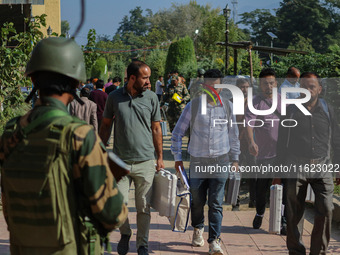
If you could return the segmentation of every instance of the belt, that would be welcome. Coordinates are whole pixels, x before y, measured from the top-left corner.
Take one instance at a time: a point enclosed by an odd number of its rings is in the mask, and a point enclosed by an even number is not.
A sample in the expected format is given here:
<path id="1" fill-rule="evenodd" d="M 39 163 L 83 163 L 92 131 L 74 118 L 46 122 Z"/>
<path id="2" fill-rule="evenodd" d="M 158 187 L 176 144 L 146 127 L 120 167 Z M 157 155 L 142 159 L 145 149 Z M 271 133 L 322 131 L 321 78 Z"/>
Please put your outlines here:
<path id="1" fill-rule="evenodd" d="M 207 161 L 211 162 L 215 162 L 225 159 L 229 160 L 228 154 L 224 154 L 216 157 L 197 157 L 191 156 L 192 160 L 202 161 L 206 162 Z"/>
<path id="2" fill-rule="evenodd" d="M 328 157 L 312 158 L 313 159 L 302 157 L 294 156 L 294 160 L 298 161 L 299 163 L 312 164 L 318 164 L 324 162 L 327 158 Z"/>

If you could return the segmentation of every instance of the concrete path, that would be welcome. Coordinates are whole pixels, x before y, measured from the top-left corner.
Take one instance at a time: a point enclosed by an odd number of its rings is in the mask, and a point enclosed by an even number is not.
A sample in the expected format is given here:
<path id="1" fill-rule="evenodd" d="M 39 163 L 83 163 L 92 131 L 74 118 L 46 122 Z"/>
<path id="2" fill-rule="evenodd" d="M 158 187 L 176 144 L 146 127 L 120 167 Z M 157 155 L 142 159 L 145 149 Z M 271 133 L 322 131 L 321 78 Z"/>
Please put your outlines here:
<path id="1" fill-rule="evenodd" d="M 225 254 L 233 255 L 252 254 L 263 254 L 267 255 L 288 254 L 284 236 L 268 234 L 269 222 L 269 213 L 267 208 L 261 229 L 255 231 L 252 227 L 252 223 L 255 213 L 255 209 L 248 208 L 247 203 L 247 194 L 242 194 L 243 198 L 241 201 L 241 211 L 235 212 L 231 211 L 231 207 L 227 205 L 223 206 L 224 212 L 224 216 L 222 224 L 222 231 L 221 238 L 223 247 Z M 176 233 L 171 231 L 169 221 L 164 217 L 160 217 L 157 212 L 152 212 L 151 225 L 149 241 L 149 250 L 151 254 L 173 255 L 178 254 L 207 254 L 208 250 L 208 246 L 207 241 L 203 247 L 196 248 L 191 246 L 192 230 L 191 226 L 186 233 Z M 136 214 L 134 204 L 133 192 L 130 192 L 129 209 L 129 218 L 134 233 L 130 242 L 130 254 L 136 254 Z M 9 254 L 9 234 L 7 230 L 7 226 L 1 212 L 0 217 L 0 255 Z M 312 230 L 313 214 L 313 209 L 310 205 L 306 211 L 306 218 L 304 226 L 304 233 L 303 240 L 307 248 L 310 247 L 310 235 Z M 335 226 L 333 226 L 331 240 L 329 247 L 328 254 L 340 254 L 340 229 Z M 170 152 L 170 135 L 164 138 L 164 155 L 166 168 L 174 172 L 174 164 L 172 156 Z M 110 240 L 113 250 L 110 254 L 117 254 L 116 249 L 120 236 L 119 231 L 113 231 L 110 236 Z M 205 208 L 206 224 L 204 235 L 206 241 L 208 237 L 207 217 L 208 207 Z M 185 163 L 185 167 L 188 168 L 188 157 Z M 112 148 L 112 139 L 109 146 Z M 184 148 L 186 147 L 186 141 Z"/>

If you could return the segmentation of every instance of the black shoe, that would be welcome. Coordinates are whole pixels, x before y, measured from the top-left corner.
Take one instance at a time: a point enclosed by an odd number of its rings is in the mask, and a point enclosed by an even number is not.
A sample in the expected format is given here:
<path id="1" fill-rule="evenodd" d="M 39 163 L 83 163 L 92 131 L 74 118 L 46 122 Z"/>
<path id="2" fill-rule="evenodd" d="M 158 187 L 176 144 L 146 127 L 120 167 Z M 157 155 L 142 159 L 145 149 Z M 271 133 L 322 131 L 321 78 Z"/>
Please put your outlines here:
<path id="1" fill-rule="evenodd" d="M 256 203 L 255 200 L 250 200 L 248 206 L 250 208 L 255 208 L 256 207 Z"/>
<path id="2" fill-rule="evenodd" d="M 256 215 L 253 221 L 253 228 L 255 229 L 259 229 L 261 227 L 262 223 L 263 216 Z"/>
<path id="3" fill-rule="evenodd" d="M 121 238 L 117 246 L 117 253 L 120 255 L 126 255 L 128 253 L 129 249 L 129 241 L 131 237 L 131 234 L 129 235 L 122 234 L 121 237 Z"/>
<path id="4" fill-rule="evenodd" d="M 286 236 L 287 234 L 287 224 L 285 223 L 283 223 L 281 227 L 280 234 Z"/>
<path id="5" fill-rule="evenodd" d="M 137 251 L 138 253 L 138 255 L 148 255 L 149 253 L 148 254 L 148 249 L 143 246 L 140 246 Z"/>
<path id="6" fill-rule="evenodd" d="M 240 211 L 239 206 L 240 205 L 236 205 L 234 206 L 233 204 L 232 209 L 232 211 Z"/>

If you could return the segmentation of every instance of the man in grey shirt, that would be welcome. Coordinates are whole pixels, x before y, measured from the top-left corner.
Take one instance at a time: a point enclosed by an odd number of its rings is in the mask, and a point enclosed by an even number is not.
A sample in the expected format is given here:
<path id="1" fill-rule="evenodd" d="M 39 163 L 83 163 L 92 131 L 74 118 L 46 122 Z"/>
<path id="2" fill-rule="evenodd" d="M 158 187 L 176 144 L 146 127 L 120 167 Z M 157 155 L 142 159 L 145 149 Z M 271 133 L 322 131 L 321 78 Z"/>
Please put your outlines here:
<path id="1" fill-rule="evenodd" d="M 113 151 L 126 163 L 131 166 L 131 171 L 129 175 L 124 177 L 118 184 L 119 190 L 123 193 L 124 199 L 127 205 L 130 184 L 133 180 L 135 188 L 135 195 L 137 215 L 137 241 L 136 243 L 138 254 L 148 254 L 148 238 L 150 222 L 150 208 L 151 188 L 155 172 L 154 152 L 157 155 L 156 166 L 157 171 L 164 167 L 162 148 L 162 133 L 160 123 L 160 108 L 158 99 L 155 93 L 151 92 L 147 88 L 150 84 L 151 71 L 148 65 L 141 61 L 133 61 L 127 68 L 128 81 L 127 85 L 122 88 L 116 90 L 110 94 L 107 100 L 99 133 L 101 138 L 105 142 L 108 140 L 111 133 L 111 125 L 114 120 L 114 142 Z M 129 247 L 129 241 L 132 234 L 128 218 L 120 229 L 121 237 L 117 247 L 118 254 L 127 254 Z"/>

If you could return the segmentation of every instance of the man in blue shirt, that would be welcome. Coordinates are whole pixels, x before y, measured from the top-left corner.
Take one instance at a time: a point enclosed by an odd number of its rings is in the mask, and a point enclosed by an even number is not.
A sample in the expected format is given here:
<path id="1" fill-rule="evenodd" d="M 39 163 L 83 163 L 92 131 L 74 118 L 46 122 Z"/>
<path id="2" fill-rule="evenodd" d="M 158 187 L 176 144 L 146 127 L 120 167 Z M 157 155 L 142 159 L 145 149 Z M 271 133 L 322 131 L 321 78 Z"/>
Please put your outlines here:
<path id="1" fill-rule="evenodd" d="M 221 224 L 223 216 L 223 210 L 222 206 L 226 181 L 228 176 L 229 162 L 232 161 L 233 169 L 237 169 L 240 150 L 240 145 L 238 137 L 238 128 L 236 122 L 235 116 L 231 116 L 232 110 L 232 104 L 227 100 L 221 100 L 219 94 L 222 89 L 214 89 L 214 85 L 221 83 L 222 73 L 216 69 L 211 69 L 206 72 L 203 86 L 203 91 L 207 92 L 206 99 L 202 96 L 192 100 L 187 104 L 174 129 L 172 135 L 172 142 L 171 149 L 175 159 L 175 167 L 178 172 L 180 166 L 183 170 L 182 154 L 181 150 L 182 142 L 182 138 L 190 127 L 190 140 L 188 148 L 190 156 L 190 189 L 192 194 L 191 217 L 194 230 L 192 242 L 192 246 L 204 246 L 203 234 L 204 230 L 204 208 L 208 194 L 209 216 L 209 254 L 223 254 L 220 244 L 220 240 Z M 206 106 L 206 114 L 201 113 L 202 104 Z M 234 125 L 228 125 L 231 119 Z"/>

